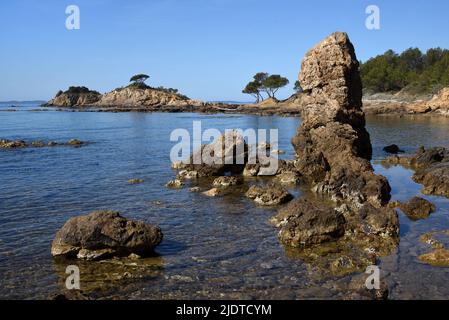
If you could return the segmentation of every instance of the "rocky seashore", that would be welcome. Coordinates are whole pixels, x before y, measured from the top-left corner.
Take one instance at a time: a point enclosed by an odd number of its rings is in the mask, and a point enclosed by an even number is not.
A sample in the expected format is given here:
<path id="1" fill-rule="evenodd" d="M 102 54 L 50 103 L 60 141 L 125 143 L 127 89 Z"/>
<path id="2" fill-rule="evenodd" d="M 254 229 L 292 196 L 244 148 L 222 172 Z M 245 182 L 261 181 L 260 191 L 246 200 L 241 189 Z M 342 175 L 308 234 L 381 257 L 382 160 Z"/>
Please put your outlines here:
<path id="1" fill-rule="evenodd" d="M 180 189 L 187 187 L 199 197 L 224 197 L 229 194 L 245 197 L 255 205 L 269 207 L 278 211 L 269 221 L 278 229 L 278 239 L 284 246 L 286 255 L 301 259 L 307 267 L 323 275 L 344 276 L 364 272 L 367 266 L 376 264 L 379 257 L 388 255 L 397 247 L 399 240 L 399 221 L 395 208 L 399 208 L 415 220 L 428 217 L 436 208 L 425 199 L 414 198 L 407 203 L 390 203 L 391 189 L 387 179 L 375 173 L 371 164 L 372 148 L 369 134 L 365 126 L 365 113 L 362 100 L 362 85 L 359 73 L 359 64 L 353 46 L 346 33 L 336 32 L 327 37 L 308 52 L 303 60 L 299 80 L 305 92 L 292 98 L 284 107 L 290 110 L 285 114 L 299 114 L 303 121 L 292 141 L 296 156 L 290 160 L 278 160 L 277 170 L 269 171 L 269 162 L 273 160 L 271 145 L 251 145 L 236 131 L 227 132 L 210 144 L 203 145 L 192 153 L 187 161 L 171 164 L 177 176 L 165 185 L 170 189 Z M 100 211 L 70 219 L 57 233 L 52 245 L 52 255 L 91 261 L 115 258 L 135 258 L 151 254 L 163 237 L 159 227 L 126 219 L 111 211 Z M 78 93 L 78 97 L 65 97 L 65 92 L 56 97 L 70 108 L 96 108 L 100 110 L 169 111 L 238 112 L 242 106 L 220 106 L 193 101 L 183 96 L 154 89 L 123 88 L 101 96 L 85 91 Z M 391 156 L 385 161 L 389 164 L 402 164 L 415 168 L 414 180 L 424 185 L 426 193 L 448 196 L 449 154 L 444 148 L 420 149 L 415 156 Z M 366 291 L 362 277 L 356 277 L 350 285 L 356 298 L 384 299 L 388 297 L 388 288 L 384 283 L 379 290 Z M 434 265 L 447 263 L 447 252 L 439 245 L 434 251 L 418 259 Z M 295 198 L 289 187 L 298 186 L 305 192 Z M 384 151 L 393 154 L 402 152 L 398 146 L 390 145 Z M 266 102 L 265 113 L 272 114 L 271 103 L 284 103 L 274 100 Z M 264 150 L 254 160 L 251 149 Z M 144 180 L 134 179 L 131 184 L 140 183 Z M 76 101 L 76 105 L 68 105 L 66 101 Z M 58 105 L 57 99 L 47 105 Z M 249 110 L 253 106 L 244 106 Z"/>
<path id="2" fill-rule="evenodd" d="M 368 264 L 375 264 L 376 257 L 390 253 L 398 244 L 399 226 L 397 214 L 388 204 L 390 197 L 390 187 L 386 178 L 375 174 L 370 162 L 372 149 L 369 135 L 365 128 L 365 117 L 362 108 L 362 88 L 358 68 L 358 62 L 352 45 L 346 33 L 334 33 L 309 51 L 303 61 L 300 80 L 304 87 L 303 100 L 304 106 L 301 110 L 302 123 L 292 141 L 297 157 L 292 160 L 279 160 L 278 169 L 268 177 L 262 178 L 264 166 L 259 160 L 252 164 L 248 160 L 248 149 L 258 146 L 247 146 L 243 138 L 234 134 L 224 135 L 210 145 L 204 145 L 185 162 L 171 166 L 178 171 L 177 181 L 187 181 L 194 186 L 201 180 L 222 179 L 227 176 L 242 178 L 243 182 L 236 191 L 254 201 L 256 205 L 281 206 L 277 215 L 270 220 L 279 230 L 279 239 L 286 247 L 299 249 L 301 259 L 308 260 L 313 255 L 313 265 L 320 265 L 322 270 L 330 270 L 334 274 L 348 274 L 363 270 Z M 239 157 L 244 162 L 229 164 L 206 163 L 192 164 L 195 154 L 204 155 L 217 148 L 222 150 L 220 160 L 229 155 L 235 162 Z M 300 186 L 312 192 L 311 196 L 294 199 L 285 187 L 285 183 Z M 221 184 L 214 183 L 209 193 L 223 195 Z M 339 254 L 329 255 L 322 251 L 323 246 Z M 226 139 L 233 139 L 233 144 L 223 144 Z"/>

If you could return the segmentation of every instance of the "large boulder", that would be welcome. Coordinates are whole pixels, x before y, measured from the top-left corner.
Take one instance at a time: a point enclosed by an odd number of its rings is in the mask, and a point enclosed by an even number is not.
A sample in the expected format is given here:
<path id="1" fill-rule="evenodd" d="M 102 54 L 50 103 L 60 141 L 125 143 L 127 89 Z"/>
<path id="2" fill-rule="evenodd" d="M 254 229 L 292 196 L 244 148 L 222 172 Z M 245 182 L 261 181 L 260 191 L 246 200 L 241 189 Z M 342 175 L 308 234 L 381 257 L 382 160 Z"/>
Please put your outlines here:
<path id="1" fill-rule="evenodd" d="M 159 227 L 151 225 L 138 221 L 129 220 L 120 216 L 119 212 L 107 211 L 98 211 L 90 214 L 69 219 L 57 233 L 53 241 L 51 250 L 52 256 L 63 256 L 69 258 L 77 258 L 89 260 L 96 260 L 116 256 L 128 255 L 134 253 L 140 255 L 146 255 L 152 253 L 153 250 L 162 240 L 163 235 Z"/>
<path id="2" fill-rule="evenodd" d="M 372 148 L 369 135 L 365 127 L 365 118 L 362 108 L 362 87 L 359 71 L 359 64 L 355 54 L 354 48 L 346 33 L 337 32 L 332 34 L 309 51 L 303 60 L 299 80 L 304 91 L 304 99 L 305 105 L 302 110 L 302 123 L 292 142 L 297 155 L 297 169 L 316 186 L 314 190 L 321 193 L 328 194 L 336 200 L 348 200 L 359 206 L 368 201 L 378 207 L 386 204 L 390 198 L 390 188 L 386 179 L 375 175 L 370 162 L 372 154 Z"/>

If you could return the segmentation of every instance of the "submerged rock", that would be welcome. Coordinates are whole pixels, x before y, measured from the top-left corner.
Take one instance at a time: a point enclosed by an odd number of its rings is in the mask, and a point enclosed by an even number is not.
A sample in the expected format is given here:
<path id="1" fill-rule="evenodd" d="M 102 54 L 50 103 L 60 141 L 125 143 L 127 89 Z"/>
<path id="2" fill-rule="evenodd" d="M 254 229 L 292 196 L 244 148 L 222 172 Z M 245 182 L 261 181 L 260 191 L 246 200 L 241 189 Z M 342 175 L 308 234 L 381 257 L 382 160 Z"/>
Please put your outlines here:
<path id="1" fill-rule="evenodd" d="M 130 184 L 140 184 L 145 182 L 145 180 L 136 178 L 132 179 L 129 179 L 128 182 Z"/>
<path id="2" fill-rule="evenodd" d="M 213 188 L 209 190 L 202 193 L 204 195 L 209 197 L 213 197 L 217 196 L 221 194 L 221 190 L 218 188 Z"/>
<path id="3" fill-rule="evenodd" d="M 433 266 L 442 267 L 448 267 L 449 265 L 449 250 L 444 248 L 439 248 L 441 249 L 436 249 L 429 253 L 418 256 L 420 261 Z"/>
<path id="4" fill-rule="evenodd" d="M 260 205 L 267 206 L 274 206 L 282 204 L 287 202 L 293 199 L 293 196 L 285 189 L 277 185 L 271 183 L 263 187 L 259 186 L 251 186 L 245 195 L 251 199 L 255 202 Z"/>
<path id="5" fill-rule="evenodd" d="M 81 146 L 86 144 L 86 142 L 76 139 L 72 139 L 68 141 L 67 144 L 71 146 Z"/>
<path id="6" fill-rule="evenodd" d="M 35 140 L 37 141 L 34 141 L 30 144 L 34 147 L 43 147 L 48 146 L 48 144 L 44 144 L 46 143 L 40 140 Z"/>
<path id="7" fill-rule="evenodd" d="M 76 258 L 88 260 L 97 260 L 107 258 L 113 256 L 127 256 L 132 253 L 142 255 L 146 255 L 152 253 L 154 248 L 161 242 L 163 236 L 160 228 L 143 222 L 130 220 L 121 217 L 118 212 L 108 211 L 97 211 L 88 215 L 71 218 L 64 225 L 57 233 L 53 241 L 51 250 L 52 256 L 63 256 L 67 258 Z"/>

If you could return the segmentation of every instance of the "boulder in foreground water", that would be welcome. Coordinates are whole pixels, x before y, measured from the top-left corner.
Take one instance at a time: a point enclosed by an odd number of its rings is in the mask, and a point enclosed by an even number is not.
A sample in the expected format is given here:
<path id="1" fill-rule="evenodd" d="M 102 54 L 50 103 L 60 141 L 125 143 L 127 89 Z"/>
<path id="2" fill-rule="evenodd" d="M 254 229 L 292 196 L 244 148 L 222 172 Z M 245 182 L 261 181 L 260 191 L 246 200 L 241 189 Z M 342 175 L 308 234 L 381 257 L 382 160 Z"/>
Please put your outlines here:
<path id="1" fill-rule="evenodd" d="M 119 212 L 109 211 L 97 211 L 86 215 L 72 218 L 67 221 L 62 228 L 58 231 L 52 244 L 51 252 L 53 256 L 63 256 L 67 258 L 76 258 L 88 260 L 99 260 L 115 256 L 127 256 L 132 253 L 143 255 L 151 254 L 153 250 L 162 240 L 163 235 L 159 227 L 144 223 L 145 222 L 129 220 L 120 216 Z"/>

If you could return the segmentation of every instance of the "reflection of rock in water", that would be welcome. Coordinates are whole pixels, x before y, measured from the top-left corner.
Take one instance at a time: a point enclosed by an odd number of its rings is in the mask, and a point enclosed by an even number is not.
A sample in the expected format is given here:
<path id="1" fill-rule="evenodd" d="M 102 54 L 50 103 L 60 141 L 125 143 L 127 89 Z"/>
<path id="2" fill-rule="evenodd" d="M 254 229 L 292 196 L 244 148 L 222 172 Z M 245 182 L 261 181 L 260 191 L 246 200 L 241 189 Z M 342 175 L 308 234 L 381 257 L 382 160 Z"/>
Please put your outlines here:
<path id="1" fill-rule="evenodd" d="M 71 260 L 60 257 L 54 259 L 54 264 L 55 270 L 60 277 L 61 291 L 62 293 L 66 292 L 65 282 L 69 274 L 65 273 L 68 265 L 76 265 L 80 271 L 80 291 L 82 295 L 75 295 L 71 294 L 66 298 L 81 299 L 83 294 L 85 298 L 100 298 L 106 296 L 113 296 L 118 293 L 126 291 L 126 287 L 132 288 L 136 281 L 144 281 L 148 282 L 163 276 L 164 270 L 164 261 L 162 257 L 155 257 L 138 259 L 126 258 L 116 258 L 107 260 L 97 261 Z"/>

